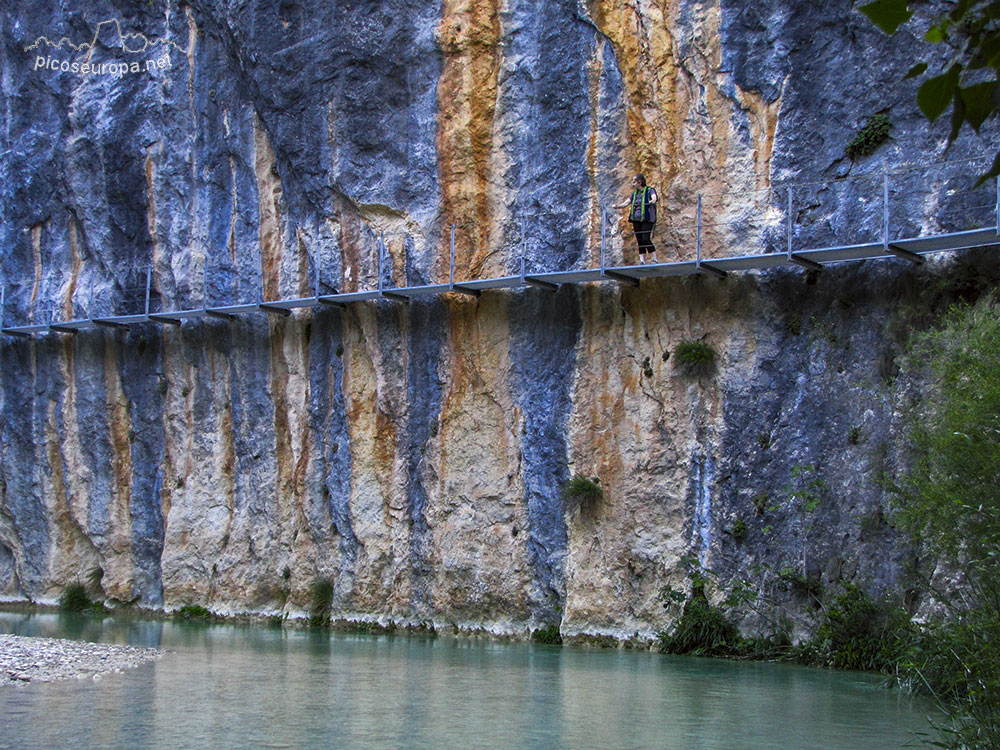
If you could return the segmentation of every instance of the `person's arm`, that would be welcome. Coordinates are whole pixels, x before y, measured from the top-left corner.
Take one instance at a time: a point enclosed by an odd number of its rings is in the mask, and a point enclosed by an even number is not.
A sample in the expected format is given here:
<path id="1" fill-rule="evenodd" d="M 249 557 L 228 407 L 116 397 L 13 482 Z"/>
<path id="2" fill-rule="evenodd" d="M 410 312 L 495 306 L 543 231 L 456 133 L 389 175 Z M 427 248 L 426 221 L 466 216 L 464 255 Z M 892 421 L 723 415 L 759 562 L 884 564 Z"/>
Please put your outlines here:
<path id="1" fill-rule="evenodd" d="M 633 196 L 631 194 L 627 201 L 620 205 L 616 205 L 611 208 L 614 210 L 618 210 L 628 208 L 632 205 L 633 200 Z"/>

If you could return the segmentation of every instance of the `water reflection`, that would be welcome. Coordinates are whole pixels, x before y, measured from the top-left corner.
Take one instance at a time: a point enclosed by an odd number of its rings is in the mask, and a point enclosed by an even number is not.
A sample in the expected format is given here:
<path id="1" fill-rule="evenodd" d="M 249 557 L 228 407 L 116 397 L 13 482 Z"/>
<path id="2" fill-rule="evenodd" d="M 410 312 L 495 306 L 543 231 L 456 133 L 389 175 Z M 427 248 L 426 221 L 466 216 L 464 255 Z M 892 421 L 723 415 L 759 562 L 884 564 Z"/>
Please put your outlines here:
<path id="1" fill-rule="evenodd" d="M 923 729 L 925 705 L 913 703 L 899 692 L 883 690 L 873 677 L 777 665 L 743 664 L 641 653 L 497 644 L 485 641 L 332 634 L 251 627 L 188 625 L 151 621 L 0 614 L 0 632 L 165 647 L 170 653 L 159 661 L 101 681 L 42 684 L 0 690 L 0 747 L 185 747 L 190 746 L 335 747 L 714 748 L 900 747 L 911 739 L 910 731 Z"/>

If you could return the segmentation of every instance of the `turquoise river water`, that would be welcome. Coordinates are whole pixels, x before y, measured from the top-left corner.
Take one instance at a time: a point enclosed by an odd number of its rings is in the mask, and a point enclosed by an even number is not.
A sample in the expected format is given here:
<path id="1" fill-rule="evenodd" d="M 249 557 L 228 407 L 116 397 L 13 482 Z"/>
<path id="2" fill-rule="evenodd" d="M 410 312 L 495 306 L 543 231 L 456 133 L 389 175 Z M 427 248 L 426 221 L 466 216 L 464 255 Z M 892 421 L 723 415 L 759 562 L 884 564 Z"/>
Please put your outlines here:
<path id="1" fill-rule="evenodd" d="M 916 744 L 913 732 L 926 730 L 930 705 L 881 686 L 879 677 L 782 665 L 730 662 L 638 652 L 509 644 L 471 639 L 355 635 L 258 627 L 188 625 L 142 620 L 88 620 L 56 615 L 0 614 L 0 632 L 161 647 L 169 652 L 156 662 L 98 681 L 74 681 L 0 688 L 0 748 L 422 748 L 654 748 L 675 749 L 840 748 L 885 750 Z"/>

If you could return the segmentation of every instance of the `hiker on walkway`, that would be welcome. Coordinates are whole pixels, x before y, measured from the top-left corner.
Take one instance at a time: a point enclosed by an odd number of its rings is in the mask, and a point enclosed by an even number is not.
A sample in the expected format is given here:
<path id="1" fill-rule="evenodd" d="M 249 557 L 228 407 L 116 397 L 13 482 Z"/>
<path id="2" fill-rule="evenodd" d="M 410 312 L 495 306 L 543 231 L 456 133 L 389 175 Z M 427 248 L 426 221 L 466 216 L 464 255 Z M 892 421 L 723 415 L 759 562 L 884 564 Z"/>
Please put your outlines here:
<path id="1" fill-rule="evenodd" d="M 647 186 L 644 175 L 638 174 L 633 181 L 634 190 L 629 201 L 613 208 L 618 209 L 630 208 L 629 219 L 633 226 L 637 242 L 640 262 L 645 264 L 647 254 L 653 263 L 659 262 L 656 256 L 656 250 L 651 241 L 651 234 L 655 226 L 656 218 L 656 207 L 657 195 L 655 189 Z"/>

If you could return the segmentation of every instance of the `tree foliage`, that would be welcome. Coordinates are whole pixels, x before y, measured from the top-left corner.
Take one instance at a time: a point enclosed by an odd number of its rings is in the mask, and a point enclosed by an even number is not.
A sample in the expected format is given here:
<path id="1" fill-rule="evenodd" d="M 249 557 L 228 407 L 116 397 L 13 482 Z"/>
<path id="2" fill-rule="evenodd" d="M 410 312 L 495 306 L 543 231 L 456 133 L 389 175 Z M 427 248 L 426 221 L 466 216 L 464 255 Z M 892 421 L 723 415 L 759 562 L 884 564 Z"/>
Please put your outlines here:
<path id="1" fill-rule="evenodd" d="M 940 329 L 917 337 L 912 360 L 915 367 L 928 367 L 931 377 L 920 412 L 915 416 L 910 433 L 916 453 L 914 465 L 897 487 L 897 520 L 935 556 L 943 556 L 964 574 L 964 585 L 935 593 L 949 611 L 947 618 L 923 631 L 912 647 L 905 669 L 913 686 L 926 688 L 939 699 L 948 713 L 948 721 L 938 726 L 939 734 L 934 746 L 953 748 L 1000 748 L 1000 595 L 1000 366 L 1000 314 L 987 304 L 953 309 Z"/>
<path id="2" fill-rule="evenodd" d="M 905 527 L 924 539 L 936 551 L 961 562 L 968 573 L 1000 572 L 1000 367 L 1000 317 L 987 306 L 955 308 L 940 329 L 921 336 L 914 349 L 915 362 L 928 364 L 932 381 L 923 401 L 928 406 L 916 417 L 911 432 L 916 454 L 914 466 L 899 488 L 898 517 Z"/>
<path id="3" fill-rule="evenodd" d="M 939 4 L 947 7 L 927 22 L 923 36 L 924 40 L 935 45 L 948 45 L 952 53 L 944 64 L 933 65 L 924 60 L 910 68 L 906 78 L 923 78 L 917 96 L 918 107 L 931 123 L 952 107 L 949 144 L 957 137 L 962 127 L 967 124 L 978 133 L 983 123 L 1000 109 L 1000 0 L 956 0 Z M 910 0 L 875 0 L 860 7 L 860 11 L 884 32 L 891 35 L 913 17 Z M 998 151 L 990 169 L 979 181 L 1000 175 L 1000 151 Z"/>

